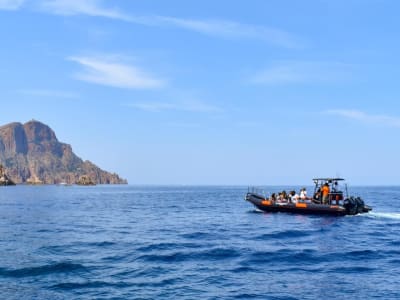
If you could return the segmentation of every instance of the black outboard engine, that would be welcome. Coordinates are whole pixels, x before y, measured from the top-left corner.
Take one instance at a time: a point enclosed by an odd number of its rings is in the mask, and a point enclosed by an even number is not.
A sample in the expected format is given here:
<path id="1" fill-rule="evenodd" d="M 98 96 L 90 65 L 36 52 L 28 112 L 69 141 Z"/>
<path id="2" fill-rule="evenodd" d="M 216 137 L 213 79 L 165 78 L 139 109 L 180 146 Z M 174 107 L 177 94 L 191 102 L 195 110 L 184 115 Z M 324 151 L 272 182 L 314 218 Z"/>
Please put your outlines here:
<path id="1" fill-rule="evenodd" d="M 356 215 L 356 214 L 365 212 L 365 204 L 363 200 L 359 197 L 353 198 L 355 197 L 351 197 L 346 199 L 345 198 L 343 206 L 345 207 L 346 211 L 347 214 L 352 215 Z"/>
<path id="2" fill-rule="evenodd" d="M 357 204 L 357 213 L 363 213 L 364 211 L 364 205 L 365 205 L 363 200 L 359 197 L 358 197 L 356 198 L 355 199 L 355 200 Z"/>
<path id="3" fill-rule="evenodd" d="M 356 200 L 353 198 L 355 197 L 345 198 L 343 206 L 345 207 L 346 211 L 346 213 L 350 215 L 354 215 L 357 214 L 358 211 L 357 206 L 358 206 Z"/>

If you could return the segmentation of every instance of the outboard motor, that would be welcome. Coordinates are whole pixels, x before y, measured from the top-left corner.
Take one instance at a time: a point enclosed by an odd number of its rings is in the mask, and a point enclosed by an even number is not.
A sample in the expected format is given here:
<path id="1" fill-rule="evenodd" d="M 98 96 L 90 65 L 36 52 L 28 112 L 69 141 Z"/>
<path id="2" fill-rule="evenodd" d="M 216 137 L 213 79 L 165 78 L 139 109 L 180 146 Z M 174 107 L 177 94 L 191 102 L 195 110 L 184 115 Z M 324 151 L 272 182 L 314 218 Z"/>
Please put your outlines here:
<path id="1" fill-rule="evenodd" d="M 343 206 L 345 207 L 346 211 L 347 214 L 352 215 L 356 215 L 356 214 L 365 212 L 365 204 L 363 200 L 359 197 L 353 198 L 355 197 L 351 197 L 346 199 L 345 198 Z"/>
<path id="2" fill-rule="evenodd" d="M 363 213 L 364 211 L 364 205 L 365 205 L 363 200 L 359 197 L 358 197 L 356 198 L 355 199 L 355 200 L 357 204 L 357 213 Z"/>
<path id="3" fill-rule="evenodd" d="M 345 198 L 343 206 L 345 207 L 346 211 L 346 213 L 350 215 L 354 215 L 358 213 L 358 204 L 356 200 L 356 199 L 353 198 L 355 197 L 351 197 L 346 199 Z"/>

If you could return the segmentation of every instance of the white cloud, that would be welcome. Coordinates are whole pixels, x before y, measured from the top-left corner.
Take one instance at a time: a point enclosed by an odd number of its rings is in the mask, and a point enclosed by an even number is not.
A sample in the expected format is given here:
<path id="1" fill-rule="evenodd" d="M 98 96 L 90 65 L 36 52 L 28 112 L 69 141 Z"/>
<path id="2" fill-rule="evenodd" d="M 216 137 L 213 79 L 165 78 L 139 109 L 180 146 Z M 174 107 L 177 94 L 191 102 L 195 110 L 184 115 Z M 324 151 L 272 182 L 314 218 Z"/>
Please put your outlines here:
<path id="1" fill-rule="evenodd" d="M 184 101 L 174 102 L 140 102 L 127 104 L 127 106 L 138 109 L 151 112 L 159 112 L 169 110 L 204 113 L 219 112 L 223 111 L 221 109 L 215 106 L 199 101 L 189 100 Z"/>
<path id="2" fill-rule="evenodd" d="M 16 10 L 18 9 L 24 4 L 25 0 L 0 0 L 0 10 Z"/>
<path id="3" fill-rule="evenodd" d="M 55 98 L 66 98 L 70 99 L 75 98 L 79 98 L 78 94 L 73 92 L 56 90 L 42 89 L 26 89 L 28 90 L 23 90 L 17 91 L 21 94 L 37 97 L 43 97 L 50 98 L 48 97 Z"/>
<path id="4" fill-rule="evenodd" d="M 166 16 L 149 15 L 137 16 L 128 14 L 115 7 L 107 7 L 102 4 L 106 1 L 100 0 L 38 0 L 36 3 L 32 1 L 36 8 L 42 11 L 53 14 L 70 16 L 77 15 L 83 15 L 108 18 L 130 22 L 147 26 L 171 26 L 193 31 L 207 35 L 233 39 L 253 39 L 262 40 L 275 45 L 288 48 L 296 48 L 303 47 L 302 42 L 286 31 L 270 27 L 245 24 L 228 20 L 216 19 L 212 20 L 181 18 Z M 26 0 L 0 0 L 0 9 L 16 10 L 20 8 Z"/>
<path id="5" fill-rule="evenodd" d="M 178 18 L 172 17 L 158 16 L 153 18 L 153 24 L 163 24 L 170 25 L 198 32 L 204 34 L 215 36 L 235 39 L 246 38 L 263 40 L 276 45 L 289 48 L 296 48 L 300 46 L 300 42 L 287 32 L 282 30 L 261 26 L 250 25 L 226 20 L 201 20 Z M 151 24 L 150 20 L 149 18 L 149 24 Z"/>
<path id="6" fill-rule="evenodd" d="M 295 48 L 302 47 L 301 43 L 292 35 L 285 31 L 264 26 L 251 25 L 225 20 L 201 20 L 164 16 L 150 15 L 136 16 L 127 14 L 115 8 L 107 8 L 102 5 L 103 1 L 99 0 L 42 0 L 39 5 L 40 9 L 53 14 L 64 15 L 84 15 L 109 18 L 130 22 L 147 26 L 171 26 L 193 31 L 204 34 L 214 36 L 235 39 L 242 39 L 242 38 L 263 40 L 274 45 L 290 48 Z"/>
<path id="7" fill-rule="evenodd" d="M 332 110 L 328 110 L 322 113 L 334 115 L 350 119 L 366 123 L 381 125 L 392 127 L 400 127 L 400 118 L 386 115 L 376 115 L 368 114 L 364 112 L 356 110 L 333 109 Z"/>
<path id="8" fill-rule="evenodd" d="M 269 68 L 259 72 L 249 80 L 251 83 L 258 84 L 277 85 L 275 84 L 290 84 L 329 83 L 342 82 L 351 79 L 351 75 L 353 71 L 353 67 L 352 65 L 336 62 L 303 61 L 285 61 L 275 64 Z"/>
<path id="9" fill-rule="evenodd" d="M 159 88 L 166 84 L 164 80 L 154 78 L 144 72 L 137 67 L 136 66 L 124 64 L 119 62 L 111 61 L 107 58 L 89 57 L 71 57 L 68 59 L 79 64 L 83 67 L 83 70 L 75 75 L 76 78 L 80 80 L 98 84 L 122 88 L 138 89 Z"/>
<path id="10" fill-rule="evenodd" d="M 55 14 L 62 15 L 78 15 L 80 14 L 92 16 L 103 17 L 128 21 L 130 20 L 130 17 L 126 15 L 122 12 L 114 8 L 108 8 L 102 7 L 102 0 L 43 0 L 39 6 L 42 10 Z"/>

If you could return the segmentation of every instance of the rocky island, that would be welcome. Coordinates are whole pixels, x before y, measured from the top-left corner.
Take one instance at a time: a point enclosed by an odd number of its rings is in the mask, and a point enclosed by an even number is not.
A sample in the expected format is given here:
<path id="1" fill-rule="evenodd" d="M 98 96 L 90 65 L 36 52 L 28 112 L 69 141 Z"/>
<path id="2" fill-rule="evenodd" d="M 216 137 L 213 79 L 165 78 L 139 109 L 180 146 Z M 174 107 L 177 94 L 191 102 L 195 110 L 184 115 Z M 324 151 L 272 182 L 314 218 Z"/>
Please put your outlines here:
<path id="1" fill-rule="evenodd" d="M 126 180 L 119 177 L 119 175 L 102 170 L 90 161 L 84 161 L 72 152 L 72 147 L 68 144 L 59 142 L 53 130 L 49 126 L 37 121 L 33 120 L 24 124 L 18 123 L 12 123 L 0 127 L 0 163 L 7 171 L 8 179 L 13 182 L 18 184 L 22 183 L 39 184 L 56 184 L 60 183 L 73 184 L 127 184 Z"/>

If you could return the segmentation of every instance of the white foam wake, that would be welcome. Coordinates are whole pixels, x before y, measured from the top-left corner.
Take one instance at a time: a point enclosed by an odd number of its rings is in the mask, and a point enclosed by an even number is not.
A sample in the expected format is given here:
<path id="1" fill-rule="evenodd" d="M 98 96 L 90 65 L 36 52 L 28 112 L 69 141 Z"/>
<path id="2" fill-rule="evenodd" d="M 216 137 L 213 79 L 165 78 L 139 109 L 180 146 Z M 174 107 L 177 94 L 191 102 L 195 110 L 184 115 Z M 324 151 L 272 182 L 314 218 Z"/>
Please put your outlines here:
<path id="1" fill-rule="evenodd" d="M 398 212 L 370 212 L 367 214 L 364 215 L 366 216 L 376 218 L 382 218 L 395 219 L 399 219 L 400 221 L 400 213 Z"/>

